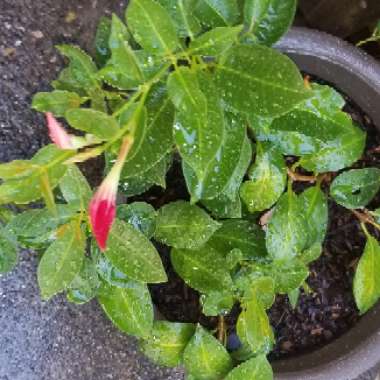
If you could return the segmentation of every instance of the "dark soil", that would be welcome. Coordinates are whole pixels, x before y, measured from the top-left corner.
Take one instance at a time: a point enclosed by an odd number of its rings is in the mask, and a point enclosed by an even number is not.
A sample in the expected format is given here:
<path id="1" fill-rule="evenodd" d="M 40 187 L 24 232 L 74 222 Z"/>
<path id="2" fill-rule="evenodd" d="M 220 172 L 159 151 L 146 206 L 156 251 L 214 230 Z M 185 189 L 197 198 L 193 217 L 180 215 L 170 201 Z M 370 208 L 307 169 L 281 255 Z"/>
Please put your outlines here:
<path id="1" fill-rule="evenodd" d="M 311 290 L 308 294 L 303 290 L 297 307 L 293 310 L 286 296 L 278 296 L 268 314 L 276 336 L 276 345 L 271 355 L 273 360 L 314 350 L 334 340 L 350 329 L 360 318 L 353 298 L 352 285 L 355 269 L 365 244 L 365 237 L 355 216 L 349 211 L 331 201 L 329 205 L 329 226 L 321 257 L 310 266 L 310 276 L 307 281 Z M 151 293 L 154 301 L 165 318 L 171 321 L 177 321 L 199 323 L 214 330 L 217 326 L 217 318 L 209 318 L 202 315 L 198 292 L 188 287 L 171 267 L 168 247 L 158 245 L 169 279 L 168 283 L 151 286 Z M 353 167 L 380 167 L 380 154 L 373 151 L 380 146 L 380 134 L 367 115 L 364 114 L 347 98 L 347 104 L 345 110 L 368 134 L 366 153 Z M 144 199 L 159 207 L 166 203 L 188 197 L 179 166 L 176 166 L 169 171 L 167 189 L 178 189 L 165 191 L 155 188 L 136 200 Z M 238 304 L 226 319 L 229 334 L 235 334 L 235 325 L 239 310 Z M 380 194 L 368 208 L 373 209 L 380 206 Z M 301 191 L 306 187 L 303 184 L 296 186 L 296 191 Z M 374 235 L 380 238 L 379 232 L 369 227 Z"/>

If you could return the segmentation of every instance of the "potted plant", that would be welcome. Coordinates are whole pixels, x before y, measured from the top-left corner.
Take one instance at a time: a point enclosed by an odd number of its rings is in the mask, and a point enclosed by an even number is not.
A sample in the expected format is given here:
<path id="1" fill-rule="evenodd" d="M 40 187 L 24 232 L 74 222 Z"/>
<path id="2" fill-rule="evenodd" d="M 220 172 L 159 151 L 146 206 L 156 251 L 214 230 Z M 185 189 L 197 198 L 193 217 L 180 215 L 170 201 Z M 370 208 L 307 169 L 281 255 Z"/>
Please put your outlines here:
<path id="1" fill-rule="evenodd" d="M 288 30 L 296 9 L 296 1 L 210 1 L 131 0 L 126 12 L 127 27 L 117 15 L 101 21 L 96 40 L 96 63 L 78 47 L 62 45 L 57 48 L 71 61 L 53 84 L 54 91 L 34 96 L 33 107 L 46 114 L 48 130 L 53 144 L 43 148 L 30 160 L 18 160 L 0 165 L 0 204 L 33 205 L 32 209 L 14 215 L 9 207 L 2 207 L 0 270 L 8 271 L 16 264 L 18 245 L 43 251 L 38 270 L 38 277 L 42 298 L 47 299 L 65 291 L 69 300 L 81 304 L 96 297 L 111 321 L 123 331 L 140 339 L 143 352 L 161 365 L 174 366 L 184 363 L 189 379 L 271 379 L 274 374 L 266 357 L 276 342 L 267 313 L 278 294 L 286 295 L 295 307 L 302 288 L 307 291 L 308 266 L 320 256 L 328 225 L 328 197 L 357 216 L 367 241 L 356 271 L 353 290 L 360 313 L 368 311 L 380 297 L 377 268 L 380 264 L 377 236 L 379 211 L 367 206 L 378 193 L 380 186 L 380 168 L 358 165 L 366 149 L 366 134 L 342 109 L 346 101 L 335 89 L 302 77 L 297 67 L 288 57 L 269 47 Z M 159 295 L 165 292 L 168 284 L 186 283 L 185 293 L 180 295 L 198 320 L 185 315 L 179 321 L 155 319 L 151 293 L 155 297 L 157 309 L 162 311 Z M 77 164 L 104 155 L 106 176 L 94 193 Z M 56 119 L 62 116 L 76 133 L 70 132 Z M 167 191 L 158 190 L 168 179 Z"/>

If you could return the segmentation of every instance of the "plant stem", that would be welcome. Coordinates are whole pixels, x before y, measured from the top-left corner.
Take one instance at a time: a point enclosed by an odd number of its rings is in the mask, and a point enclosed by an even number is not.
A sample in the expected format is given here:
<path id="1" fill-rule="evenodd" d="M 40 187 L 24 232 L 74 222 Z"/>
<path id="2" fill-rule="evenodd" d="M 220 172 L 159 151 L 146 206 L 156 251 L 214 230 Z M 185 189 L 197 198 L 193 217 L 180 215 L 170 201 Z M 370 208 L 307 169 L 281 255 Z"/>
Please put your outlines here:
<path id="1" fill-rule="evenodd" d="M 218 319 L 218 339 L 224 346 L 225 340 L 225 321 L 224 316 L 219 316 Z"/>
<path id="2" fill-rule="evenodd" d="M 288 168 L 287 170 L 288 174 L 289 177 L 294 181 L 302 182 L 306 182 L 313 183 L 317 181 L 318 177 L 314 176 L 308 176 L 299 174 L 296 172 L 295 172 Z"/>
<path id="3" fill-rule="evenodd" d="M 359 220 L 363 225 L 368 224 L 372 225 L 373 226 L 380 231 L 380 224 L 376 223 L 371 215 L 366 211 L 363 212 L 363 213 L 356 210 L 351 210 L 352 212 Z"/>

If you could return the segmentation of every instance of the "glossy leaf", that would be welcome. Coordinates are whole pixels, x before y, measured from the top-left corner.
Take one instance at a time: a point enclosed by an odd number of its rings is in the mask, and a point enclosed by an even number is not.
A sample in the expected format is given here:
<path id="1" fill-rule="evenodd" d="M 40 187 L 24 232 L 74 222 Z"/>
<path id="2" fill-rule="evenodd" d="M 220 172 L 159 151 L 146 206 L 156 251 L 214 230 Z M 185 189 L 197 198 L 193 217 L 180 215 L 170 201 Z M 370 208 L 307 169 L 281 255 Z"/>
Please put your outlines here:
<path id="1" fill-rule="evenodd" d="M 202 327 L 198 325 L 197 330 L 185 349 L 184 356 L 184 366 L 187 371 L 198 380 L 218 380 L 224 377 L 233 367 L 231 358 L 222 344 Z"/>
<path id="2" fill-rule="evenodd" d="M 301 261 L 297 259 L 286 261 L 275 261 L 271 266 L 271 270 L 269 273 L 273 278 L 275 282 L 275 288 L 277 293 L 286 294 L 298 288 L 302 285 L 309 275 L 309 271 L 306 265 Z"/>
<path id="3" fill-rule="evenodd" d="M 36 110 L 40 112 L 49 112 L 53 113 L 56 117 L 64 116 L 69 109 L 78 108 L 84 101 L 77 93 L 73 92 L 57 90 L 52 92 L 40 92 L 36 94 L 33 98 L 32 107 Z"/>
<path id="4" fill-rule="evenodd" d="M 186 162 L 195 172 L 199 180 L 202 181 L 206 175 L 208 167 L 222 145 L 224 120 L 218 93 L 214 91 L 214 87 L 210 77 L 204 75 L 199 85 L 197 75 L 185 67 L 181 67 L 170 74 L 167 84 L 169 95 L 177 110 L 174 128 L 174 138 L 178 149 L 182 157 Z"/>
<path id="5" fill-rule="evenodd" d="M 241 173 L 244 165 L 245 172 L 250 159 L 246 158 L 249 149 L 245 148 L 247 137 L 246 130 L 243 119 L 230 114 L 224 114 L 224 125 L 221 145 L 215 156 L 210 162 L 207 169 L 204 174 L 203 178 L 198 178 L 194 170 L 184 161 L 183 164 L 183 170 L 187 186 L 194 202 L 199 199 L 206 200 L 212 199 L 218 196 L 224 192 L 226 192 L 229 198 L 233 198 L 235 191 L 235 186 L 239 187 L 242 177 Z M 234 182 L 233 189 L 229 189 L 231 182 Z M 208 99 L 211 94 L 207 94 Z"/>
<path id="6" fill-rule="evenodd" d="M 135 202 L 130 204 L 123 204 L 118 206 L 117 211 L 117 217 L 121 220 L 125 221 L 144 234 L 147 238 L 151 238 L 155 232 L 156 226 L 156 221 L 157 213 L 154 208 L 150 204 L 143 202 Z"/>
<path id="7" fill-rule="evenodd" d="M 203 24 L 208 27 L 231 26 L 237 23 L 240 15 L 239 7 L 236 1 L 224 0 L 199 0 L 196 7 L 195 12 L 196 16 L 201 22 Z"/>
<path id="8" fill-rule="evenodd" d="M 227 376 L 224 380 L 273 380 L 273 372 L 270 364 L 264 355 L 261 355 L 254 358 L 252 358 L 233 369 Z"/>
<path id="9" fill-rule="evenodd" d="M 134 280 L 150 283 L 156 283 L 165 282 L 167 278 L 165 271 L 161 262 L 160 256 L 152 244 L 141 232 L 137 230 L 131 225 L 120 220 L 116 219 L 111 230 L 105 255 L 117 269 Z"/>
<path id="10" fill-rule="evenodd" d="M 143 353 L 149 358 L 159 365 L 170 367 L 177 367 L 182 361 L 182 355 L 186 346 L 193 335 L 195 331 L 195 325 L 188 323 L 176 323 L 164 321 L 154 321 L 151 337 L 142 341 L 140 347 Z"/>
<path id="11" fill-rule="evenodd" d="M 354 279 L 354 285 L 353 283 L 355 300 L 360 313 L 363 314 L 369 310 L 380 298 L 380 279 L 379 275 L 380 271 L 380 246 L 378 241 L 372 236 L 367 236 L 367 242 L 362 256 L 357 267 Z"/>
<path id="12" fill-rule="evenodd" d="M 111 22 L 110 18 L 105 17 L 101 17 L 98 24 L 95 37 L 95 45 L 96 61 L 99 66 L 103 66 L 107 62 L 111 55 L 109 47 L 109 39 L 111 32 Z"/>
<path id="13" fill-rule="evenodd" d="M 87 207 L 92 195 L 92 191 L 90 186 L 85 177 L 82 173 L 80 169 L 75 165 L 69 165 L 65 174 L 60 181 L 59 186 L 62 194 L 67 203 L 79 201 L 82 207 Z"/>
<path id="14" fill-rule="evenodd" d="M 247 344 L 249 346 L 253 353 L 257 354 L 264 353 L 268 353 L 271 349 L 274 343 L 274 335 L 269 322 L 269 319 L 264 308 L 256 298 L 253 298 L 243 304 L 243 310 L 240 315 L 237 322 L 237 332 L 243 344 Z"/>
<path id="15" fill-rule="evenodd" d="M 176 30 L 173 22 L 168 12 L 158 2 L 151 0 L 132 0 L 128 6 L 126 16 L 128 25 L 132 32 L 134 39 L 147 51 L 155 54 L 164 55 L 169 55 L 179 47 L 179 41 L 176 34 Z"/>
<path id="16" fill-rule="evenodd" d="M 216 56 L 222 53 L 226 50 L 230 48 L 236 41 L 237 43 L 239 33 L 242 31 L 242 26 L 238 26 L 234 27 L 218 27 L 207 32 L 203 34 L 192 42 L 189 46 L 189 53 L 192 54 L 208 56 Z"/>
<path id="17" fill-rule="evenodd" d="M 255 163 L 250 170 L 249 175 L 250 180 L 243 183 L 240 192 L 241 197 L 250 212 L 252 213 L 269 209 L 280 197 L 284 190 L 287 178 L 286 165 L 282 155 L 274 148 L 267 144 L 257 144 L 257 154 Z"/>
<path id="18" fill-rule="evenodd" d="M 272 258 L 281 260 L 282 259 L 288 260 L 294 257 L 301 252 L 306 247 L 308 240 L 308 226 L 304 211 L 298 197 L 292 192 L 287 192 L 281 197 L 274 210 L 274 212 L 269 222 L 266 237 L 266 246 L 269 253 Z"/>
<path id="19" fill-rule="evenodd" d="M 85 132 L 90 133 L 101 139 L 107 140 L 113 138 L 117 134 L 119 130 L 119 126 L 116 120 L 112 117 L 102 112 L 91 109 L 86 109 L 82 108 L 80 109 L 75 109 L 69 110 L 66 114 L 66 118 L 71 127 Z"/>
<path id="20" fill-rule="evenodd" d="M 42 298 L 46 300 L 58 293 L 68 288 L 81 269 L 84 258 L 85 250 L 85 238 L 77 221 L 74 221 L 69 224 L 65 225 L 57 239 L 47 250 L 42 257 L 38 267 L 38 281 Z"/>
<path id="21" fill-rule="evenodd" d="M 231 220 L 226 220 L 222 222 L 222 226 L 213 234 L 208 244 L 210 245 L 220 252 L 226 255 L 233 249 L 238 249 L 242 252 L 244 260 L 253 260 L 264 257 L 267 255 L 265 244 L 265 233 L 255 224 L 246 220 L 238 219 L 233 219 Z"/>
<path id="22" fill-rule="evenodd" d="M 220 226 L 220 224 L 212 219 L 206 212 L 197 206 L 184 201 L 178 201 L 167 204 L 159 210 L 156 224 L 155 238 L 159 241 L 172 247 L 177 248 L 197 249 L 205 244 Z"/>
<path id="23" fill-rule="evenodd" d="M 212 291 L 206 295 L 202 295 L 200 299 L 202 306 L 202 311 L 204 315 L 209 316 L 213 316 L 224 315 L 228 314 L 231 310 L 234 304 L 234 297 L 232 293 L 228 291 Z"/>
<path id="24" fill-rule="evenodd" d="M 337 203 L 349 209 L 354 209 L 364 207 L 376 196 L 380 189 L 380 169 L 376 168 L 366 168 L 362 169 L 353 169 L 345 172 L 336 177 L 330 188 L 330 193 Z"/>
<path id="25" fill-rule="evenodd" d="M 285 34 L 291 25 L 297 9 L 297 0 L 246 0 L 244 7 L 244 18 L 246 27 L 248 33 L 252 33 L 254 40 L 267 45 L 273 45 L 284 34 Z"/>
<path id="26" fill-rule="evenodd" d="M 126 333 L 137 337 L 146 338 L 150 336 L 153 325 L 153 306 L 148 288 L 146 284 L 133 281 L 129 281 L 128 286 L 123 288 L 114 287 L 107 284 L 98 297 L 100 304 L 110 320 L 122 331 Z"/>
<path id="27" fill-rule="evenodd" d="M 67 297 L 69 301 L 78 304 L 83 304 L 88 302 L 96 296 L 100 283 L 95 264 L 92 260 L 86 257 L 84 260 L 82 267 L 80 271 L 75 277 L 70 285 L 68 292 Z"/>
<path id="28" fill-rule="evenodd" d="M 167 10 L 171 17 L 175 25 L 179 37 L 184 38 L 189 37 L 192 39 L 201 32 L 201 26 L 198 20 L 194 15 L 194 8 L 198 0 L 159 0 L 159 3 Z"/>
<path id="29" fill-rule="evenodd" d="M 225 256 L 210 246 L 207 245 L 197 250 L 181 249 L 173 249 L 171 252 L 171 261 L 175 270 L 189 286 L 203 293 L 208 293 L 222 289 L 232 289 L 232 280 L 226 263 Z"/>
<path id="30" fill-rule="evenodd" d="M 239 45 L 228 50 L 217 66 L 216 75 L 216 84 L 223 97 L 224 101 L 240 112 L 267 117 L 275 117 L 287 112 L 309 97 L 309 92 L 305 88 L 300 74 L 294 63 L 287 57 L 276 51 L 260 45 L 252 46 Z M 244 92 L 240 91 L 244 87 Z"/>
<path id="31" fill-rule="evenodd" d="M 70 59 L 70 69 L 66 73 L 70 75 L 70 81 L 73 82 L 75 87 L 79 86 L 87 90 L 90 90 L 98 87 L 98 83 L 96 79 L 95 75 L 97 68 L 91 57 L 78 47 L 74 46 L 66 45 L 59 45 L 57 47 L 61 54 L 65 56 Z"/>
<path id="32" fill-rule="evenodd" d="M 10 271 L 14 268 L 17 263 L 18 257 L 18 249 L 16 240 L 12 234 L 0 225 L 0 274 L 5 273 Z"/>

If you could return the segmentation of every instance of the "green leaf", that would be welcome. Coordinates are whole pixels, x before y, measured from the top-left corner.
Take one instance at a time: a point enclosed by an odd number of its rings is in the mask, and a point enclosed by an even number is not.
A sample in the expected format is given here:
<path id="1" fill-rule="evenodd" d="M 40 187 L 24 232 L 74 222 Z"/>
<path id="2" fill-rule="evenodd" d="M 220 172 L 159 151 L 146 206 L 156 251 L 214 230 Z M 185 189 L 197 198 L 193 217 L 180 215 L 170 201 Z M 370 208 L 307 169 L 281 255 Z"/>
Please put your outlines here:
<path id="1" fill-rule="evenodd" d="M 201 32 L 201 26 L 199 22 L 193 13 L 197 0 L 159 0 L 159 3 L 167 10 L 171 17 L 175 25 L 177 32 L 178 36 L 182 38 L 190 37 L 192 39 Z"/>
<path id="2" fill-rule="evenodd" d="M 309 274 L 308 267 L 301 260 L 295 259 L 287 261 L 276 261 L 271 265 L 271 269 L 268 274 L 271 275 L 275 282 L 276 293 L 285 294 L 289 293 L 295 289 L 299 288 L 304 282 L 307 278 Z"/>
<path id="3" fill-rule="evenodd" d="M 188 323 L 176 323 L 164 321 L 155 321 L 153 325 L 153 329 L 149 338 L 141 342 L 140 347 L 143 353 L 149 358 L 159 365 L 170 367 L 177 367 L 182 361 L 182 355 L 186 346 L 193 335 L 195 331 L 195 325 Z"/>
<path id="4" fill-rule="evenodd" d="M 240 13 L 238 5 L 236 1 L 226 0 L 199 0 L 195 9 L 195 13 L 197 17 L 202 23 L 208 27 L 227 26 L 231 26 L 237 23 L 240 17 Z"/>
<path id="5" fill-rule="evenodd" d="M 166 156 L 172 151 L 173 147 L 172 126 L 174 122 L 174 108 L 171 103 L 163 86 L 160 85 L 154 88 L 151 92 L 146 102 L 146 106 L 148 111 L 147 118 L 147 123 L 140 136 L 135 137 L 134 145 L 131 150 L 124 165 L 121 177 L 124 179 L 144 174 L 147 179 L 146 173 L 160 162 Z"/>
<path id="6" fill-rule="evenodd" d="M 293 21 L 297 7 L 297 0 L 246 0 L 244 7 L 244 19 L 247 30 L 248 33 L 252 33 L 254 40 L 267 45 L 271 45 L 280 39 L 282 35 L 286 33 Z"/>
<path id="7" fill-rule="evenodd" d="M 161 55 L 171 55 L 180 45 L 179 41 L 176 34 L 176 29 L 172 20 L 168 12 L 159 4 L 155 1 L 151 0 L 132 0 L 128 6 L 126 16 L 128 25 L 132 32 L 134 38 L 145 50 L 151 53 Z"/>
<path id="8" fill-rule="evenodd" d="M 274 259 L 285 260 L 293 258 L 302 251 L 306 247 L 308 240 L 308 225 L 302 205 L 297 196 L 292 192 L 287 192 L 281 197 L 274 210 L 274 212 L 269 222 L 266 237 L 266 246 L 270 256 Z"/>
<path id="9" fill-rule="evenodd" d="M 90 186 L 85 177 L 82 173 L 80 169 L 75 165 L 69 165 L 65 174 L 62 178 L 59 183 L 60 190 L 64 198 L 68 203 L 78 201 L 80 202 L 82 208 L 86 208 L 92 196 L 92 191 Z"/>
<path id="10" fill-rule="evenodd" d="M 0 178 L 5 179 L 3 180 L 20 178 L 29 176 L 34 174 L 38 166 L 34 165 L 31 161 L 23 160 L 16 160 L 9 162 L 0 164 Z"/>
<path id="11" fill-rule="evenodd" d="M 99 87 L 98 83 L 96 79 L 95 75 L 97 68 L 91 57 L 78 47 L 74 46 L 66 45 L 61 45 L 56 47 L 63 55 L 70 59 L 70 70 L 65 72 L 69 74 L 70 82 L 75 83 L 75 87 L 78 86 L 83 88 L 86 90 L 90 90 Z"/>
<path id="12" fill-rule="evenodd" d="M 228 291 L 213 291 L 205 295 L 202 295 L 200 299 L 202 306 L 202 311 L 205 316 L 210 316 L 227 315 L 231 310 L 234 304 L 234 297 L 232 293 Z"/>
<path id="13" fill-rule="evenodd" d="M 328 202 L 326 196 L 319 186 L 315 186 L 309 188 L 299 195 L 299 202 L 304 205 L 300 207 L 304 208 L 303 209 L 309 226 L 309 230 L 308 234 L 309 236 L 309 240 L 308 245 L 311 246 L 315 244 L 321 245 L 324 242 L 328 226 Z"/>
<path id="14" fill-rule="evenodd" d="M 198 325 L 197 330 L 185 349 L 184 356 L 184 364 L 186 371 L 196 378 L 198 380 L 218 380 L 224 377 L 233 367 L 231 358 L 225 348 L 221 343 L 202 327 Z"/>
<path id="15" fill-rule="evenodd" d="M 136 86 L 144 81 L 143 73 L 140 68 L 138 60 L 128 41 L 129 35 L 127 28 L 119 18 L 113 13 L 112 18 L 111 32 L 109 40 L 109 45 L 111 52 L 111 64 L 116 68 L 121 71 L 126 78 L 131 82 L 131 87 Z"/>
<path id="16" fill-rule="evenodd" d="M 98 24 L 95 37 L 95 47 L 96 61 L 99 66 L 103 66 L 107 62 L 111 55 L 109 47 L 109 39 L 111 32 L 111 22 L 110 18 L 106 17 L 101 17 Z"/>
<path id="17" fill-rule="evenodd" d="M 268 209 L 274 205 L 284 191 L 287 177 L 286 165 L 283 157 L 276 149 L 267 144 L 257 143 L 257 154 L 255 164 L 250 170 L 249 174 L 250 180 L 243 183 L 240 193 L 242 199 L 251 213 Z"/>
<path id="18" fill-rule="evenodd" d="M 224 380 L 273 380 L 273 372 L 270 364 L 264 355 L 260 355 L 245 362 L 234 368 L 227 376 Z"/>
<path id="19" fill-rule="evenodd" d="M 114 287 L 110 285 L 106 285 L 99 294 L 98 299 L 103 309 L 109 318 L 121 331 L 134 336 L 142 338 L 149 338 L 150 336 L 154 317 L 153 306 L 149 290 L 146 284 L 133 281 L 129 281 L 128 286 L 122 288 Z"/>
<path id="20" fill-rule="evenodd" d="M 141 232 L 137 230 L 131 225 L 120 220 L 116 219 L 112 227 L 108 242 L 108 246 L 105 255 L 117 269 L 134 280 L 150 283 L 158 283 L 167 281 L 167 277 L 158 253 L 152 244 Z"/>
<path id="21" fill-rule="evenodd" d="M 375 218 L 377 223 L 380 223 L 380 208 L 373 211 L 370 211 L 370 212 L 374 217 Z"/>
<path id="22" fill-rule="evenodd" d="M 243 344 L 247 344 L 254 354 L 267 353 L 271 350 L 274 343 L 274 335 L 269 322 L 269 319 L 263 306 L 255 297 L 246 302 L 242 305 L 243 309 L 238 319 L 236 329 L 237 327 L 237 333 Z"/>
<path id="23" fill-rule="evenodd" d="M 372 167 L 374 168 L 354 169 L 344 172 L 335 178 L 330 188 L 330 193 L 337 203 L 347 208 L 352 209 L 361 208 L 367 205 L 376 195 L 379 191 L 380 187 L 380 169 Z"/>
<path id="24" fill-rule="evenodd" d="M 184 201 L 178 201 L 167 204 L 159 210 L 156 224 L 155 238 L 159 241 L 167 245 L 177 248 L 197 249 L 205 244 L 213 234 L 221 225 L 212 219 L 206 212 L 197 206 Z"/>
<path id="25" fill-rule="evenodd" d="M 80 109 L 73 109 L 68 111 L 65 116 L 70 126 L 74 128 L 94 135 L 101 139 L 106 140 L 110 139 L 116 135 L 119 131 L 119 126 L 117 122 L 113 117 L 108 115 L 105 113 L 91 109 L 86 109 L 82 108 Z"/>
<path id="26" fill-rule="evenodd" d="M 291 305 L 293 310 L 296 309 L 297 305 L 299 301 L 300 296 L 300 292 L 299 288 L 296 288 L 288 293 L 288 297 L 290 305 Z"/>
<path id="27" fill-rule="evenodd" d="M 150 204 L 143 202 L 135 202 L 130 204 L 123 204 L 118 206 L 117 211 L 117 218 L 126 222 L 133 226 L 137 230 L 143 233 L 146 237 L 150 239 L 153 235 L 155 231 L 156 227 L 156 221 L 157 213 L 154 208 Z"/>
<path id="28" fill-rule="evenodd" d="M 11 233 L 4 228 L 0 226 L 0 273 L 4 273 L 9 272 L 14 268 L 17 263 L 18 257 L 18 249 L 16 240 Z"/>
<path id="29" fill-rule="evenodd" d="M 232 200 L 227 196 L 223 193 L 214 198 L 210 200 L 205 200 L 201 202 L 213 216 L 220 219 L 233 218 L 238 218 L 238 219 L 242 217 L 242 208 L 240 198 L 238 193 Z"/>
<path id="30" fill-rule="evenodd" d="M 247 151 L 245 148 L 247 137 L 245 125 L 242 119 L 231 114 L 224 114 L 224 125 L 221 145 L 215 156 L 210 162 L 207 169 L 204 174 L 203 178 L 198 178 L 194 170 L 183 160 L 183 170 L 187 186 L 194 202 L 199 199 L 206 200 L 213 199 L 226 191 L 229 198 L 233 198 L 235 191 L 235 185 L 231 191 L 230 186 L 231 182 L 235 182 L 237 187 L 239 187 L 242 177 L 245 173 L 241 175 L 243 165 L 246 172 L 248 163 L 246 158 Z M 208 94 L 208 99 L 212 94 Z"/>
<path id="31" fill-rule="evenodd" d="M 189 48 L 189 54 L 192 54 L 208 56 L 216 56 L 222 53 L 226 50 L 230 48 L 233 44 L 237 42 L 239 33 L 242 31 L 242 26 L 235 27 L 218 27 L 207 32 L 203 34 L 190 43 Z"/>
<path id="32" fill-rule="evenodd" d="M 81 269 L 84 258 L 85 250 L 85 237 L 77 221 L 74 221 L 64 227 L 57 239 L 47 250 L 43 255 L 38 267 L 38 281 L 42 298 L 46 300 L 58 293 L 68 288 Z"/>
<path id="33" fill-rule="evenodd" d="M 213 291 L 218 291 L 221 289 L 232 289 L 232 281 L 226 262 L 225 256 L 210 246 L 207 245 L 197 250 L 181 249 L 173 249 L 171 252 L 171 261 L 175 270 L 189 286 L 199 291 L 207 294 Z"/>
<path id="34" fill-rule="evenodd" d="M 24 172 L 24 176 L 20 178 L 11 179 L 4 182 L 0 187 L 0 204 L 7 204 L 12 203 L 21 204 L 25 204 L 42 198 L 43 189 L 42 188 L 42 181 L 43 177 L 47 177 L 52 190 L 57 186 L 59 181 L 66 171 L 66 165 L 61 163 L 64 159 L 68 159 L 72 153 L 68 151 L 58 149 L 55 145 L 48 145 L 41 149 L 29 162 L 34 166 L 33 171 L 28 172 Z"/>
<path id="35" fill-rule="evenodd" d="M 33 97 L 32 108 L 40 112 L 51 112 L 58 117 L 63 116 L 69 109 L 78 108 L 84 101 L 77 93 L 73 92 L 57 90 L 52 92 L 39 92 Z"/>
<path id="36" fill-rule="evenodd" d="M 88 302 L 96 296 L 100 283 L 95 264 L 92 260 L 86 257 L 84 260 L 81 270 L 75 277 L 70 286 L 68 292 L 67 297 L 69 301 L 78 304 L 83 304 Z"/>
<path id="37" fill-rule="evenodd" d="M 274 50 L 261 45 L 251 46 L 239 45 L 228 50 L 217 66 L 216 75 L 216 84 L 225 102 L 240 112 L 267 117 L 274 117 L 288 112 L 298 104 L 309 97 L 310 92 L 305 89 L 301 74 L 296 66 L 289 58 Z M 240 91 L 244 87 L 244 92 Z"/>
<path id="38" fill-rule="evenodd" d="M 225 255 L 233 249 L 238 249 L 242 252 L 244 260 L 256 260 L 259 258 L 265 257 L 267 253 L 265 245 L 265 234 L 257 225 L 245 220 L 239 219 L 233 219 L 231 220 L 223 220 L 220 228 L 212 236 L 208 244 Z"/>
<path id="39" fill-rule="evenodd" d="M 177 110 L 174 128 L 174 138 L 178 149 L 182 157 L 186 162 L 195 172 L 199 180 L 202 181 L 206 175 L 208 167 L 217 154 L 223 141 L 223 130 L 224 126 L 223 115 L 218 94 L 215 90 L 210 76 L 203 75 L 198 84 L 198 75 L 186 67 L 181 67 L 169 75 L 167 84 L 169 95 Z"/>
<path id="40" fill-rule="evenodd" d="M 367 235 L 367 242 L 362 256 L 357 267 L 354 279 L 354 284 L 353 284 L 355 300 L 358 308 L 361 314 L 365 313 L 380 299 L 380 246 L 377 240 L 371 236 Z"/>

